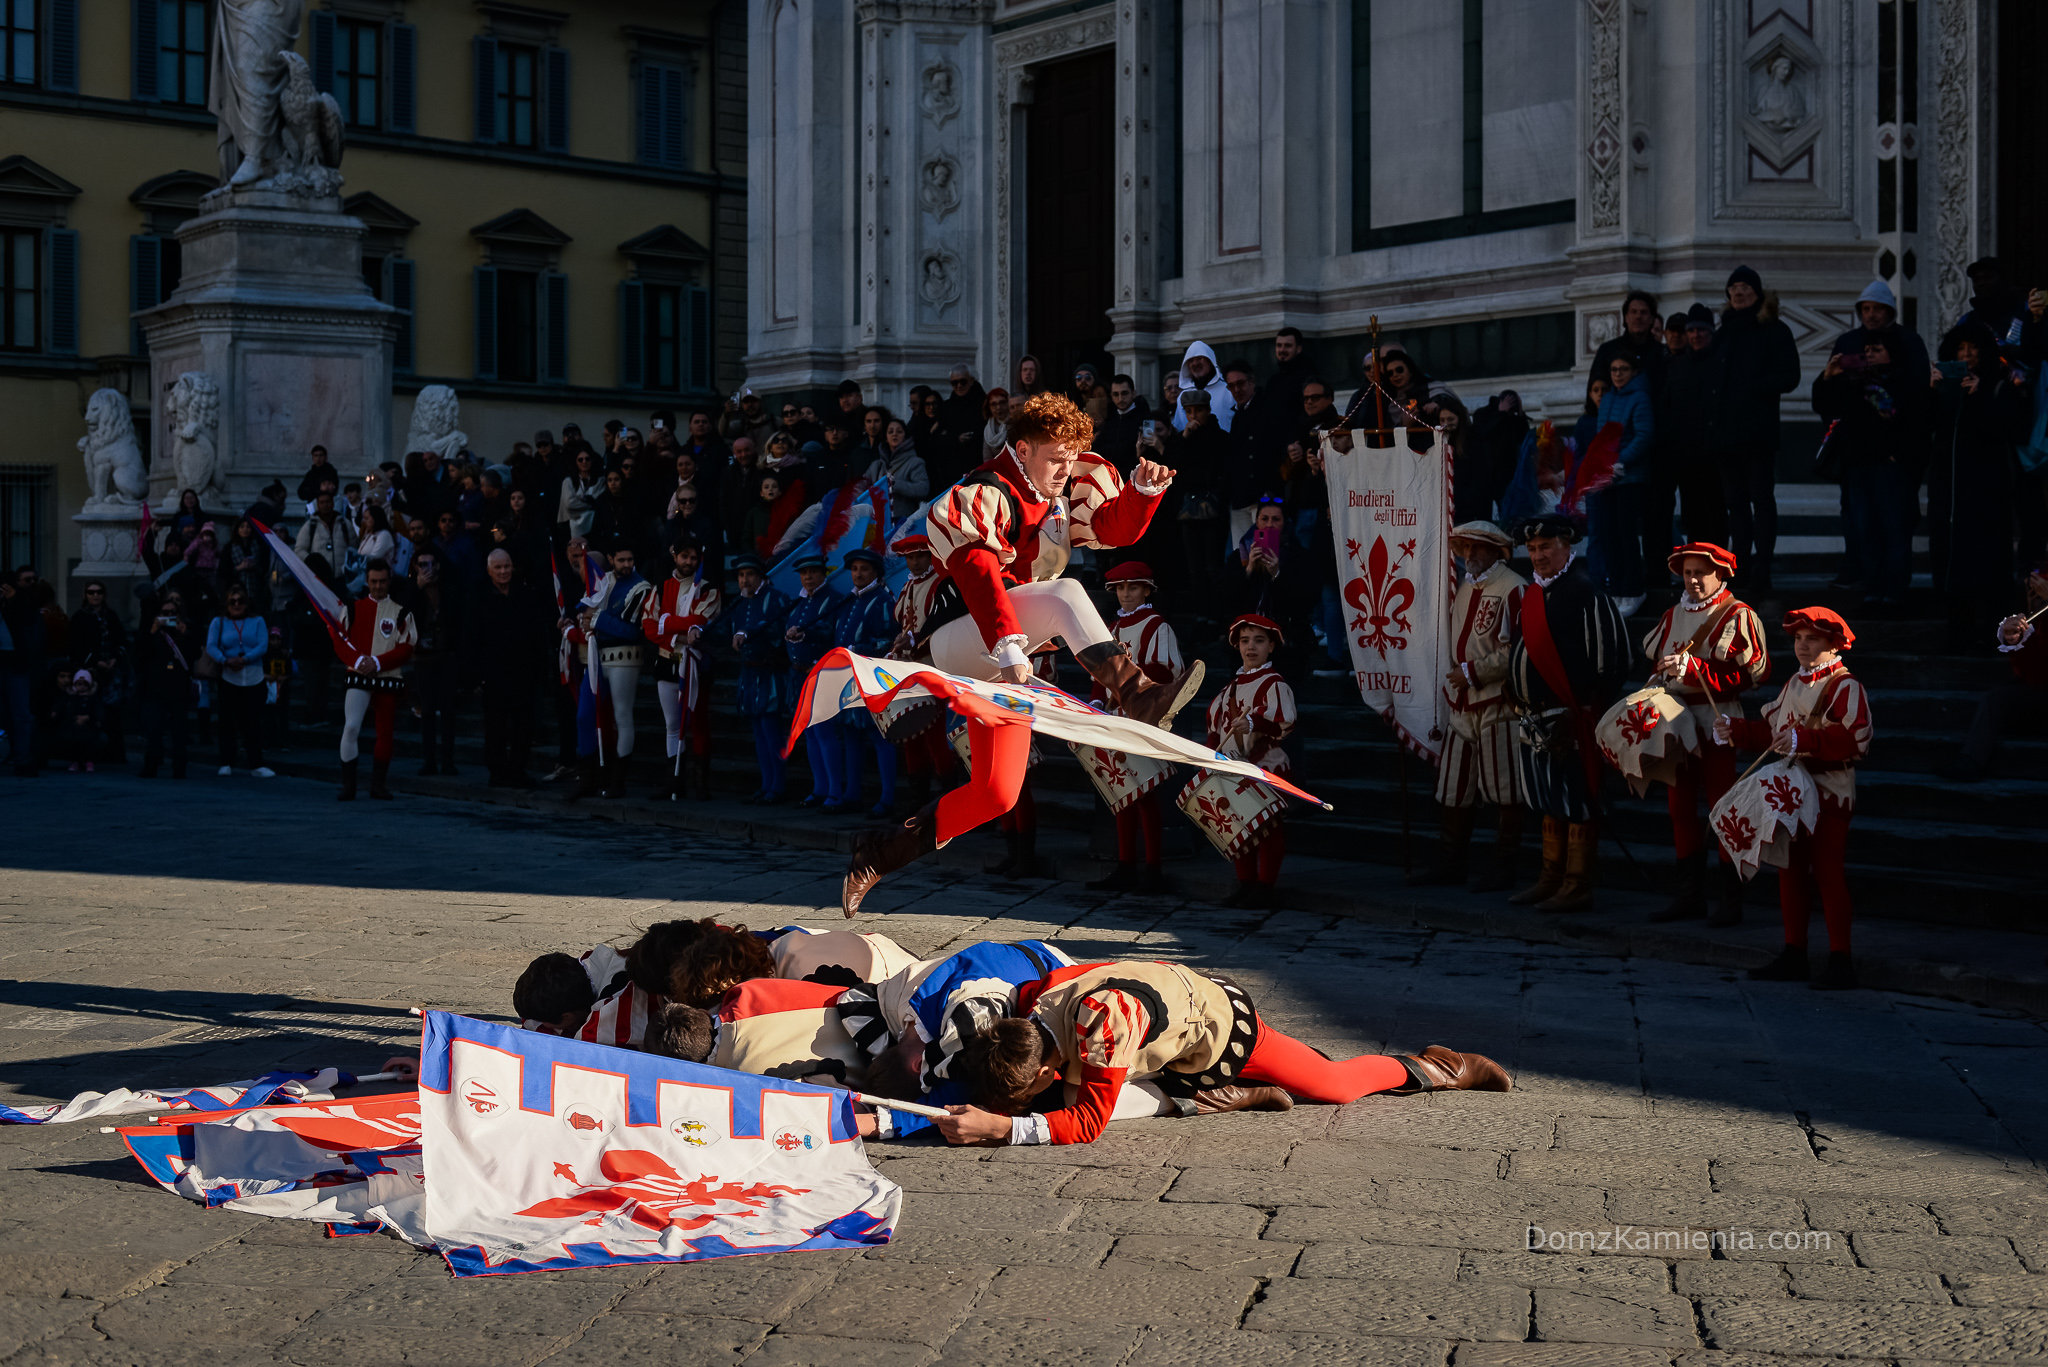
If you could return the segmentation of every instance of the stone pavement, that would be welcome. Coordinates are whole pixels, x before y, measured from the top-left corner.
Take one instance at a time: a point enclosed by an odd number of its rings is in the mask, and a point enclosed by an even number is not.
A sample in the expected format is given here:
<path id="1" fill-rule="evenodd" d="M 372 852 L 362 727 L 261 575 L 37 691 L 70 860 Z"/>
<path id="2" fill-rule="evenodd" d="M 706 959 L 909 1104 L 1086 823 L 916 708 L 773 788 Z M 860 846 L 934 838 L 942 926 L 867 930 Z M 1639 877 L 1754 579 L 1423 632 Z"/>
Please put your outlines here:
<path id="1" fill-rule="evenodd" d="M 1231 972 L 1274 1024 L 1333 1054 L 1443 1043 L 1493 1054 L 1517 1075 L 1515 1094 L 1383 1098 L 1289 1113 L 1123 1123 L 1086 1149 L 956 1150 L 930 1143 L 878 1144 L 870 1152 L 907 1194 L 899 1239 L 878 1250 L 454 1282 L 433 1258 L 381 1237 L 325 1241 L 319 1228 L 202 1209 L 147 1185 L 116 1139 L 91 1124 L 0 1129 L 0 1364 L 659 1363 L 1324 1367 L 1339 1364 L 1718 1364 L 2048 1361 L 2048 1032 L 2032 1017 L 1923 998 L 1752 984 L 1717 969 L 1306 913 L 1234 914 L 1211 906 L 1085 895 L 1073 884 L 990 884 L 942 864 L 886 883 L 862 921 L 923 954 L 982 937 L 1051 936 L 1078 957 L 1169 957 Z M 57 1099 L 87 1088 L 221 1081 L 282 1063 L 370 1068 L 408 1043 L 413 1002 L 503 1017 L 513 975 L 536 952 L 628 936 L 650 920 L 683 914 L 832 926 L 839 862 L 828 854 L 427 799 L 337 807 L 324 784 L 53 775 L 0 783 L 0 1098 Z M 1558 1251 L 1528 1251 L 1532 1223 Z"/>

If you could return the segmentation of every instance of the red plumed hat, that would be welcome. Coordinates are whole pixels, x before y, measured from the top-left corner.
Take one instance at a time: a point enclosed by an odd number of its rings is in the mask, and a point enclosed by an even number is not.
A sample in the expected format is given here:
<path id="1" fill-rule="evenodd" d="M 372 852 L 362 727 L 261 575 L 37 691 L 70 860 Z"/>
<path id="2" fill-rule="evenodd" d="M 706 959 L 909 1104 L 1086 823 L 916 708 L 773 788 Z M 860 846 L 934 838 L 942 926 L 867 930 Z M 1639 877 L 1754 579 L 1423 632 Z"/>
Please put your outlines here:
<path id="1" fill-rule="evenodd" d="M 1673 574 L 1680 573 L 1680 562 L 1685 555 L 1697 555 L 1709 559 L 1721 570 L 1724 577 L 1732 577 L 1737 571 L 1737 558 L 1732 552 L 1718 545 L 1701 541 L 1692 541 L 1673 547 L 1667 559 L 1667 566 Z"/>
<path id="2" fill-rule="evenodd" d="M 1846 649 L 1854 645 L 1855 635 L 1847 623 L 1840 615 L 1825 607 L 1813 606 L 1788 611 L 1780 626 L 1789 632 L 1804 629 L 1823 635 L 1833 641 L 1836 649 Z"/>
<path id="3" fill-rule="evenodd" d="M 1145 562 L 1133 560 L 1120 563 L 1108 572 L 1104 577 L 1104 585 L 1113 585 L 1128 582 L 1142 582 L 1156 587 L 1157 579 L 1151 567 Z"/>

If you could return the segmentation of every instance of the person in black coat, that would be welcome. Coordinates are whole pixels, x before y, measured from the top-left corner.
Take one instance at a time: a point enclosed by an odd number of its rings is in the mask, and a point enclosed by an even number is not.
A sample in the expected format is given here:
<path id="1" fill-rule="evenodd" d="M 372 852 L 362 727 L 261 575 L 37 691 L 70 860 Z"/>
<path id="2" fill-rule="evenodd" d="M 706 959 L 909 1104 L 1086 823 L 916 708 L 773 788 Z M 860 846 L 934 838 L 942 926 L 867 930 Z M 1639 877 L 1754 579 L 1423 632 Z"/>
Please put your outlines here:
<path id="1" fill-rule="evenodd" d="M 2015 584 L 2016 443 L 2026 432 L 2033 405 L 1997 352 L 1992 332 L 1980 322 L 1966 321 L 1951 329 L 1940 345 L 1941 361 L 1957 363 L 1964 373 L 1949 379 L 1933 372 L 1936 405 L 1933 455 L 1928 470 L 1930 547 L 1935 587 L 1946 601 L 1949 648 L 1980 653 L 1993 638 L 1999 618 L 2010 608 Z"/>
<path id="2" fill-rule="evenodd" d="M 1720 469 L 1728 511 L 1730 549 L 1743 567 L 1742 588 L 1751 597 L 1769 594 L 1777 531 L 1776 460 L 1780 442 L 1779 396 L 1796 388 L 1800 378 L 1799 357 L 1790 329 L 1777 317 L 1776 296 L 1765 297 L 1758 274 L 1745 264 L 1731 272 L 1726 288 L 1728 302 L 1710 352 L 1707 403 L 1709 450 Z"/>
<path id="3" fill-rule="evenodd" d="M 484 746 L 490 786 L 527 789 L 538 786 L 527 772 L 532 738 L 534 695 L 551 668 L 553 606 L 533 585 L 516 583 L 511 555 L 499 548 L 488 556 L 485 583 L 477 590 L 463 618 L 459 646 L 463 685 L 478 692 L 483 710 Z"/>
<path id="4" fill-rule="evenodd" d="M 1707 409 L 1715 320 L 1711 309 L 1697 302 L 1687 311 L 1682 331 L 1686 349 L 1668 358 L 1661 403 L 1655 408 L 1660 463 L 1678 492 L 1685 540 L 1725 546 L 1728 538 L 1727 507 L 1721 476 L 1706 443 Z"/>
<path id="5" fill-rule="evenodd" d="M 83 586 L 84 605 L 70 619 L 67 641 L 72 669 L 88 669 L 94 674 L 97 697 L 102 709 L 106 745 L 103 758 L 114 763 L 126 762 L 122 707 L 127 695 L 128 633 L 118 614 L 109 606 L 108 593 L 104 580 L 90 579 Z"/>
<path id="6" fill-rule="evenodd" d="M 146 748 L 138 778 L 155 778 L 162 761 L 166 732 L 169 736 L 173 779 L 187 777 L 188 715 L 193 703 L 191 663 L 204 649 L 204 636 L 177 589 L 166 592 L 160 600 L 144 600 L 144 625 L 136 649 L 136 673 L 140 720 Z"/>
<path id="7" fill-rule="evenodd" d="M 1848 532 L 1865 585 L 1864 610 L 1873 617 L 1894 617 L 1900 614 L 1910 580 L 1911 536 L 1917 516 L 1917 487 L 1927 434 L 1925 419 L 1928 368 L 1922 351 L 1915 364 L 1905 330 L 1895 325 L 1868 332 L 1859 351 L 1834 353 L 1812 387 L 1814 412 L 1832 425 L 1825 460 L 1839 472 Z"/>
<path id="8" fill-rule="evenodd" d="M 920 445 L 935 494 L 981 464 L 981 435 L 983 428 L 986 393 L 965 364 L 957 364 L 949 372 L 949 393 L 940 398 L 937 415 L 932 425 L 931 446 Z"/>
<path id="9" fill-rule="evenodd" d="M 1469 431 L 1458 447 L 1453 473 L 1453 524 L 1493 520 L 1495 507 L 1512 476 L 1531 425 L 1516 391 L 1504 390 L 1471 415 Z M 1605 374 L 1596 363 L 1594 374 Z"/>
<path id="10" fill-rule="evenodd" d="M 1147 399 L 1136 393 L 1133 379 L 1127 374 L 1116 374 L 1111 380 L 1108 391 L 1110 410 L 1107 418 L 1096 424 L 1093 446 L 1095 452 L 1111 462 L 1127 480 L 1138 459 L 1137 445 L 1143 431 L 1143 424 L 1153 418 Z"/>

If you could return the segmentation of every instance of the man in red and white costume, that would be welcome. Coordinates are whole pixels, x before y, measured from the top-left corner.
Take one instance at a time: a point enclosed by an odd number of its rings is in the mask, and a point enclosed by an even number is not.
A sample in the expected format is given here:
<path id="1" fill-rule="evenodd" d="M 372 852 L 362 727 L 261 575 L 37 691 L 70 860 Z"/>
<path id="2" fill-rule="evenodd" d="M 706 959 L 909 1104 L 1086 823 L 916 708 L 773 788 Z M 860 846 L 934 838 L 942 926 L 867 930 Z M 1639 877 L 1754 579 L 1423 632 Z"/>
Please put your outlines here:
<path id="1" fill-rule="evenodd" d="M 910 659 L 927 636 L 931 625 L 958 596 L 949 575 L 934 567 L 930 539 L 921 533 L 898 537 L 892 548 L 904 556 L 910 573 L 895 603 L 895 619 L 899 629 L 892 653 L 895 658 Z M 935 713 L 930 724 L 912 734 L 898 736 L 911 802 L 920 807 L 929 800 L 935 780 L 950 770 L 953 761 L 939 717 Z"/>
<path id="2" fill-rule="evenodd" d="M 1112 568 L 1103 580 L 1118 600 L 1119 609 L 1112 626 L 1113 637 L 1145 675 L 1162 684 L 1170 682 L 1185 667 L 1174 629 L 1148 600 L 1157 587 L 1152 567 L 1141 561 L 1129 561 Z M 1113 813 L 1117 829 L 1118 863 L 1114 873 L 1085 885 L 1095 891 L 1138 890 L 1149 893 L 1164 892 L 1161 788 L 1153 787 Z M 1091 701 L 1104 706 L 1113 704 L 1105 688 L 1098 682 L 1092 690 Z M 1142 840 L 1144 862 L 1142 876 L 1136 862 Z"/>
<path id="3" fill-rule="evenodd" d="M 366 712 L 374 708 L 375 734 L 371 798 L 390 801 L 387 778 L 392 756 L 397 703 L 406 686 L 405 671 L 417 638 L 411 614 L 390 595 L 390 569 L 382 558 L 369 561 L 365 574 L 365 596 L 348 605 L 342 631 L 333 634 L 337 655 L 344 667 L 344 726 L 340 738 L 341 782 L 340 801 L 352 801 L 357 795 L 359 764 L 359 738 Z"/>
<path id="4" fill-rule="evenodd" d="M 1292 690 L 1272 662 L 1272 654 L 1285 642 L 1279 625 L 1259 614 L 1246 614 L 1233 621 L 1226 635 L 1243 662 L 1226 687 L 1212 698 L 1207 711 L 1207 743 L 1224 756 L 1249 761 L 1284 779 L 1291 774 L 1291 760 L 1279 744 L 1297 725 L 1298 714 Z M 1264 907 L 1273 905 L 1274 890 L 1286 847 L 1283 818 L 1274 816 L 1255 845 L 1235 860 L 1236 889 L 1225 904 L 1234 907 Z"/>
<path id="5" fill-rule="evenodd" d="M 722 594 L 717 584 L 702 577 L 702 548 L 686 537 L 669 545 L 674 570 L 647 599 L 642 624 L 643 635 L 657 647 L 656 687 L 666 727 L 666 751 L 671 768 L 667 797 L 679 801 L 687 787 L 680 762 L 687 742 L 697 800 L 709 799 L 709 711 L 703 676 L 705 659 L 699 643 L 703 629 L 722 612 Z"/>
<path id="6" fill-rule="evenodd" d="M 1845 869 L 1846 841 L 1855 803 L 1854 765 L 1867 754 L 1874 731 L 1868 695 L 1839 656 L 1856 638 L 1843 618 L 1822 606 L 1789 611 L 1782 624 L 1793 636 L 1793 653 L 1800 667 L 1757 721 L 1720 716 L 1713 731 L 1717 745 L 1800 757 L 1820 792 L 1816 829 L 1793 840 L 1788 866 L 1780 872 L 1779 885 L 1785 944 L 1778 960 L 1749 972 L 1753 980 L 1796 981 L 1808 979 L 1808 923 L 1816 886 L 1828 933 L 1830 953 L 1825 971 L 1810 984 L 1819 990 L 1853 988 L 1856 984 L 1851 955 L 1851 904 Z"/>
<path id="7" fill-rule="evenodd" d="M 1045 392 L 1011 411 L 1005 452 L 946 491 L 931 507 L 927 519 L 934 554 L 958 588 L 967 615 L 938 626 L 929 636 L 931 661 L 941 671 L 983 680 L 1027 681 L 1032 652 L 1059 638 L 1094 679 L 1110 691 L 1125 716 L 1164 727 L 1200 684 L 1200 662 L 1164 686 L 1145 676 L 1114 639 L 1078 581 L 1062 579 L 1072 548 L 1130 545 L 1143 535 L 1174 473 L 1165 466 L 1141 459 L 1126 486 L 1112 464 L 1088 450 L 1093 424 L 1069 399 Z M 842 886 L 842 909 L 850 917 L 879 878 L 1011 809 L 1024 776 L 1031 739 L 1029 727 L 969 724 L 972 778 L 894 828 L 861 836 Z"/>
<path id="8" fill-rule="evenodd" d="M 1728 584 L 1738 569 L 1735 554 L 1709 542 L 1692 542 L 1674 547 L 1666 563 L 1684 581 L 1685 593 L 1643 640 L 1645 654 L 1655 667 L 1654 677 L 1686 704 L 1703 737 L 1711 734 L 1718 714 L 1742 715 L 1741 693 L 1768 680 L 1769 660 L 1761 621 L 1751 607 L 1735 598 Z M 1655 923 L 1705 917 L 1710 928 L 1738 925 L 1742 919 L 1741 879 L 1727 858 L 1720 859 L 1714 907 L 1709 911 L 1705 890 L 1706 846 L 1699 807 L 1702 796 L 1709 810 L 1736 781 L 1736 765 L 1732 749 L 1709 743 L 1690 751 L 1666 792 L 1676 860 L 1676 887 L 1670 904 L 1648 917 Z"/>

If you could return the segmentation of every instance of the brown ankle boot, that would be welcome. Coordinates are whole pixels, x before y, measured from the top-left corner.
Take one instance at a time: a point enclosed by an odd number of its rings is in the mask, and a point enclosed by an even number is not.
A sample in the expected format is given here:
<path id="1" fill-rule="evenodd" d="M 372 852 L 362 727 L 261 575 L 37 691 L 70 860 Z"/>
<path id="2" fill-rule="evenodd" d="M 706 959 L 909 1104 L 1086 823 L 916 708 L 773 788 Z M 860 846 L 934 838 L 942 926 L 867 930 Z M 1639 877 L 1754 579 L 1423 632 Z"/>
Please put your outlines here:
<path id="1" fill-rule="evenodd" d="M 1251 1110 L 1282 1112 L 1291 1110 L 1295 1099 L 1283 1089 L 1276 1086 L 1231 1084 L 1194 1093 L 1195 1115 L 1206 1115 Z"/>
<path id="2" fill-rule="evenodd" d="M 1123 716 L 1169 730 L 1175 715 L 1192 698 L 1204 677 L 1205 664 L 1199 659 L 1165 685 L 1157 683 L 1140 670 L 1120 642 L 1105 642 L 1076 652 L 1076 659 L 1096 682 L 1112 693 Z"/>
<path id="3" fill-rule="evenodd" d="M 1511 1080 L 1503 1068 L 1491 1059 L 1475 1053 L 1460 1053 L 1441 1046 L 1429 1046 L 1418 1056 L 1394 1055 L 1408 1070 L 1411 1080 L 1409 1085 L 1395 1089 L 1389 1094 L 1402 1095 L 1442 1090 L 1475 1090 L 1505 1092 L 1512 1089 Z"/>
<path id="4" fill-rule="evenodd" d="M 1534 906 L 1538 912 L 1557 913 L 1585 909 L 1592 904 L 1593 876 L 1598 835 L 1597 824 L 1590 822 L 1573 822 L 1568 826 L 1565 871 L 1563 882 L 1554 895 Z"/>
<path id="5" fill-rule="evenodd" d="M 1515 855 L 1519 846 L 1524 823 L 1524 807 L 1508 804 L 1500 806 L 1496 834 L 1485 871 L 1475 873 L 1468 889 L 1473 892 L 1496 892 L 1513 888 Z"/>
<path id="6" fill-rule="evenodd" d="M 1543 822 L 1542 845 L 1542 868 L 1536 883 L 1509 898 L 1509 903 L 1517 905 L 1530 905 L 1547 900 L 1558 891 L 1564 879 L 1565 835 L 1566 823 L 1557 817 L 1546 816 Z"/>
<path id="7" fill-rule="evenodd" d="M 936 849 L 936 809 L 939 802 L 933 801 L 898 826 L 863 832 L 856 840 L 849 866 L 842 883 L 842 911 L 849 920 L 858 914 L 862 900 L 881 878 Z"/>
<path id="8" fill-rule="evenodd" d="M 1442 815 L 1439 844 L 1435 858 L 1429 866 L 1410 875 L 1406 880 L 1409 886 L 1430 886 L 1460 883 L 1464 881 L 1469 843 L 1474 824 L 1474 808 L 1444 808 Z"/>

